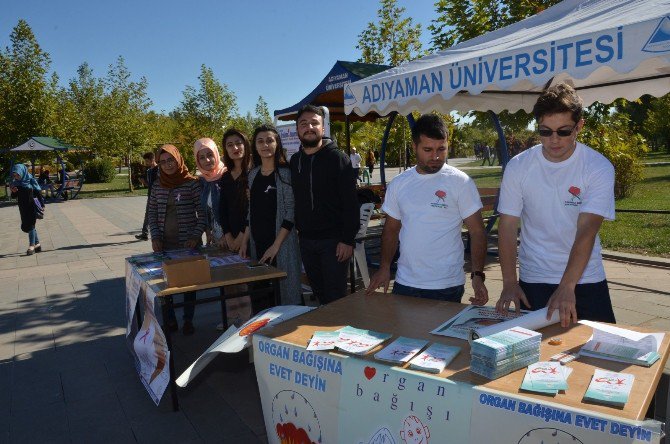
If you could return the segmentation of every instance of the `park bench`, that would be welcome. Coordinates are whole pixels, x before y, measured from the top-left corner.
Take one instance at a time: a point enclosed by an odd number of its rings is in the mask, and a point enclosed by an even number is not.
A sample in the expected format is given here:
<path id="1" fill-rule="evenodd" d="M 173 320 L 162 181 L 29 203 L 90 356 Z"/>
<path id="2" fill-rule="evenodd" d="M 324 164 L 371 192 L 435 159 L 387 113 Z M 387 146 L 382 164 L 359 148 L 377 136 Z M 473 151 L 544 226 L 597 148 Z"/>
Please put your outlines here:
<path id="1" fill-rule="evenodd" d="M 481 210 L 482 213 L 493 212 L 489 215 L 487 215 L 483 218 L 487 240 L 499 216 L 497 209 L 497 202 L 500 189 L 499 187 L 485 187 L 479 188 L 477 188 L 483 206 Z M 463 227 L 462 231 L 465 237 L 465 250 L 470 252 L 470 237 L 468 231 Z"/>
<path id="2" fill-rule="evenodd" d="M 82 187 L 83 187 L 84 179 L 83 177 L 77 177 L 72 179 L 67 179 L 62 185 L 55 189 L 55 197 L 59 197 L 65 200 L 72 199 L 76 198 Z"/>

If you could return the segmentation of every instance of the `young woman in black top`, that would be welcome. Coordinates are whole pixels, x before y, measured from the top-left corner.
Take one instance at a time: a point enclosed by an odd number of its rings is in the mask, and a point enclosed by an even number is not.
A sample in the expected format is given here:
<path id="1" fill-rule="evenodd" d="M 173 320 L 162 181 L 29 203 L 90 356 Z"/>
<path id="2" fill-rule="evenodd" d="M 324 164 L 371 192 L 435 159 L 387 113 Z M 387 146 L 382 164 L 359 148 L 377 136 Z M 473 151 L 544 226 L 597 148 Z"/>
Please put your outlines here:
<path id="1" fill-rule="evenodd" d="M 244 232 L 247 225 L 248 200 L 247 189 L 251 155 L 248 138 L 241 132 L 232 127 L 223 134 L 224 158 L 224 163 L 228 169 L 221 178 L 222 183 L 220 201 L 221 224 L 224 235 L 219 246 L 238 253 L 244 240 Z"/>
<path id="2" fill-rule="evenodd" d="M 249 254 L 253 259 L 276 266 L 287 273 L 287 277 L 280 280 L 281 304 L 302 304 L 300 277 L 301 264 L 297 237 L 294 227 L 294 199 L 290 179 L 290 173 L 279 135 L 272 125 L 262 125 L 255 130 L 252 140 L 252 153 L 255 166 L 249 173 L 250 200 L 249 205 L 249 226 L 245 232 L 245 239 L 239 253 L 244 258 L 247 254 L 246 248 L 249 247 Z"/>

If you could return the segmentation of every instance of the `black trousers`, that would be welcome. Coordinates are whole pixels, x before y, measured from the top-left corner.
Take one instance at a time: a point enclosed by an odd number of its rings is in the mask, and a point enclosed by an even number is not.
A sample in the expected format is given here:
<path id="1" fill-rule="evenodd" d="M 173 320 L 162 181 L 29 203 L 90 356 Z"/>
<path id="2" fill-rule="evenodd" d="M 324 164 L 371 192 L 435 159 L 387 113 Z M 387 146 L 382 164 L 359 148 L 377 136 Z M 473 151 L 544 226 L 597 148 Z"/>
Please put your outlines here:
<path id="1" fill-rule="evenodd" d="M 595 283 L 578 284 L 575 288 L 577 318 L 580 319 L 611 323 L 616 323 L 611 302 L 607 281 L 603 281 Z M 520 286 L 527 298 L 532 310 L 537 310 L 545 307 L 553 292 L 558 288 L 558 284 L 530 283 L 519 281 Z"/>
<path id="2" fill-rule="evenodd" d="M 349 267 L 349 261 L 338 262 L 336 255 L 336 248 L 339 241 L 336 239 L 321 239 L 317 240 L 300 237 L 300 248 L 303 264 L 314 295 L 318 299 L 321 304 L 327 304 L 345 296 L 347 287 L 347 275 Z"/>

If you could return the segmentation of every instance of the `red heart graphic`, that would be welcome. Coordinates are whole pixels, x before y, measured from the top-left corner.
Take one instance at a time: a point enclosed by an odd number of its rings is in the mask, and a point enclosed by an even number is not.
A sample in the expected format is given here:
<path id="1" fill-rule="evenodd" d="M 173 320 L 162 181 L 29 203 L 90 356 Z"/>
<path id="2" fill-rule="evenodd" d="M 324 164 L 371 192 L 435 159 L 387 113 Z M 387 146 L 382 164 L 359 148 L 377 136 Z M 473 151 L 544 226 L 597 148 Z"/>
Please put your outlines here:
<path id="1" fill-rule="evenodd" d="M 370 380 L 374 377 L 376 373 L 376 369 L 372 367 L 368 367 L 366 366 L 364 370 L 365 377 L 369 380 Z"/>

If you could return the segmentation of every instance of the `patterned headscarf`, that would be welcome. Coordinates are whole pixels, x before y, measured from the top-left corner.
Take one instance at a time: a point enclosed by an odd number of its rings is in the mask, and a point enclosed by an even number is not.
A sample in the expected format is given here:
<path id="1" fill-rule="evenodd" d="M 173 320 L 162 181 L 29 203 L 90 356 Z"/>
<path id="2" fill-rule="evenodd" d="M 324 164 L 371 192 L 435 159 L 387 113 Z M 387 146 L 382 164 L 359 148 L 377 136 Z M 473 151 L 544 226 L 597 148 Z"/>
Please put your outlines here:
<path id="1" fill-rule="evenodd" d="M 200 172 L 207 182 L 213 182 L 219 180 L 226 171 L 227 169 L 221 160 L 218 148 L 215 142 L 209 138 L 201 138 L 195 142 L 193 149 L 194 154 L 198 171 Z M 208 150 L 214 153 L 216 167 L 211 171 L 207 171 L 199 164 L 198 153 L 202 150 Z"/>
<path id="2" fill-rule="evenodd" d="M 159 162 L 161 154 L 165 152 L 170 154 L 175 160 L 177 164 L 177 171 L 174 173 L 169 175 L 161 168 L 159 176 L 160 185 L 165 188 L 171 189 L 180 186 L 189 181 L 196 180 L 196 178 L 190 174 L 179 151 L 175 146 L 168 144 L 162 146 L 159 152 Z"/>
<path id="3" fill-rule="evenodd" d="M 27 188 L 32 188 L 37 191 L 41 190 L 40 186 L 34 177 L 28 172 L 27 167 L 23 164 L 19 163 L 14 165 L 12 169 L 12 173 L 17 173 L 20 177 L 20 179 L 14 179 L 12 182 L 12 186 Z"/>

